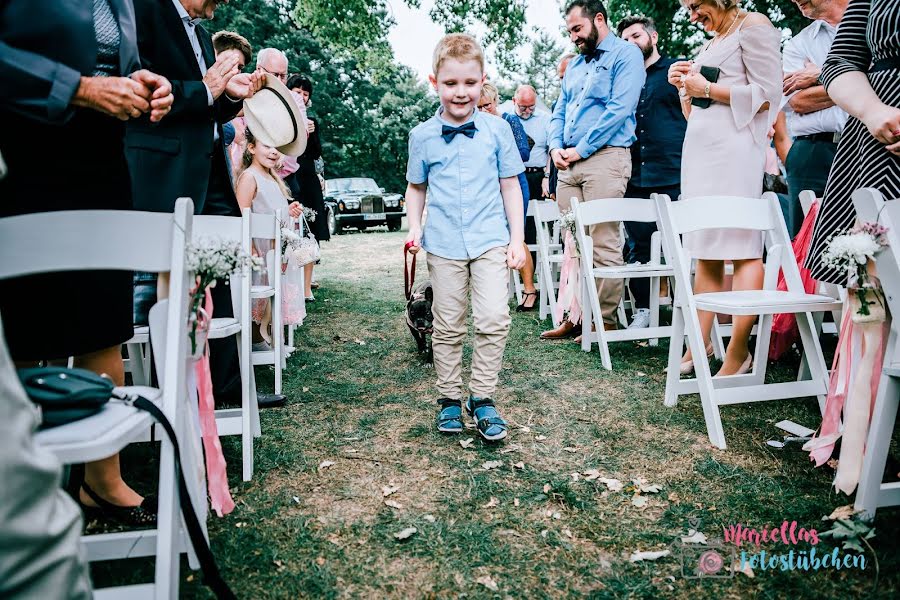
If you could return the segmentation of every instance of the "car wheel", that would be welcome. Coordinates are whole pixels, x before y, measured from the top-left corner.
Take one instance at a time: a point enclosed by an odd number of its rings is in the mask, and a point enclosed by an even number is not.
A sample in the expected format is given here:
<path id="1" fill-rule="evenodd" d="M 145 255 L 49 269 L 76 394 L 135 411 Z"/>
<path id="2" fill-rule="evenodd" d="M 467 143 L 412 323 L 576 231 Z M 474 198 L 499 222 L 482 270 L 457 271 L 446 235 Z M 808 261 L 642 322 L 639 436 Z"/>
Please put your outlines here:
<path id="1" fill-rule="evenodd" d="M 335 235 L 340 232 L 340 228 L 335 217 L 333 209 L 329 206 L 327 209 L 327 224 L 330 235 Z"/>
<path id="2" fill-rule="evenodd" d="M 399 231 L 402 226 L 402 219 L 393 219 L 387 221 L 387 225 L 388 231 L 393 232 Z"/>

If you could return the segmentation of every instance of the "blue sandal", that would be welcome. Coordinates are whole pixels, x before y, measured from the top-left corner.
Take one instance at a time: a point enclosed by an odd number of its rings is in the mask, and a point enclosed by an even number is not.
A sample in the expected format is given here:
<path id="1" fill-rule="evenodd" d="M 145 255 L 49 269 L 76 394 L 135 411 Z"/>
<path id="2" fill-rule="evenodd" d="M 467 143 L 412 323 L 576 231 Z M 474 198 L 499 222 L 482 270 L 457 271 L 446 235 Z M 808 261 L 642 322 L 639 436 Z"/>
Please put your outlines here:
<path id="1" fill-rule="evenodd" d="M 498 441 L 504 439 L 508 433 L 508 426 L 504 419 L 498 413 L 492 399 L 488 398 L 481 398 L 470 396 L 466 403 L 466 411 L 475 421 L 480 435 L 487 441 Z"/>
<path id="2" fill-rule="evenodd" d="M 461 401 L 460 399 L 441 398 L 436 402 L 441 405 L 441 410 L 438 415 L 437 424 L 438 431 L 445 433 L 462 433 L 463 429 Z"/>

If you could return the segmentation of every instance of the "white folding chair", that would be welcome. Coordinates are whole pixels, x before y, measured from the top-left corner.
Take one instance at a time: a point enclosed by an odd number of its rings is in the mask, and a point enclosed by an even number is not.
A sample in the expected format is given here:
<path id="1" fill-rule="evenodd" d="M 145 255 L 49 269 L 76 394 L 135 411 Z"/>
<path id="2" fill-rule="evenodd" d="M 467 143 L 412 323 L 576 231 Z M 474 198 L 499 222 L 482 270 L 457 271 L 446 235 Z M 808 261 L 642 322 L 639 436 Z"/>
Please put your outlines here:
<path id="1" fill-rule="evenodd" d="M 47 272 L 86 270 L 135 270 L 151 272 L 170 272 L 170 294 L 182 301 L 157 304 L 151 312 L 151 327 L 167 340 L 157 353 L 161 380 L 165 382 L 161 389 L 138 386 L 119 389 L 138 394 L 156 403 L 172 423 L 182 445 L 181 461 L 186 474 L 198 470 L 198 455 L 184 449 L 200 439 L 199 432 L 191 428 L 188 421 L 191 397 L 186 386 L 187 346 L 188 275 L 185 265 L 186 240 L 191 236 L 193 205 L 189 199 L 178 199 L 173 214 L 130 211 L 68 211 L 34 214 L 0 219 L 0 279 Z M 179 498 L 176 486 L 174 448 L 165 436 L 161 438 L 157 525 L 154 529 L 82 537 L 89 560 L 123 559 L 138 556 L 155 556 L 155 582 L 94 591 L 97 598 L 141 597 L 162 600 L 178 596 L 180 554 L 189 544 L 181 526 L 180 502 L 192 501 L 201 521 L 205 522 L 206 500 L 197 483 L 187 476 L 191 499 Z M 67 464 L 95 461 L 115 455 L 130 443 L 144 439 L 153 420 L 149 414 L 113 399 L 98 413 L 86 419 L 36 433 L 35 441 Z"/>
<path id="2" fill-rule="evenodd" d="M 281 394 L 284 363 L 284 353 L 285 341 L 283 321 L 282 272 L 282 255 L 281 214 L 270 215 L 257 213 L 251 216 L 251 239 L 272 240 L 274 247 L 265 258 L 269 285 L 259 285 L 251 286 L 250 295 L 251 302 L 257 299 L 270 299 L 272 306 L 272 335 L 271 350 L 251 351 L 251 361 L 254 366 L 272 365 L 275 370 L 274 394 Z"/>
<path id="3" fill-rule="evenodd" d="M 676 288 L 664 405 L 673 407 L 681 395 L 700 393 L 710 442 L 721 448 L 726 447 L 719 409 L 725 405 L 790 398 L 818 397 L 822 410 L 828 384 L 828 374 L 811 313 L 834 310 L 837 304 L 833 298 L 804 292 L 777 197 L 767 192 L 761 199 L 718 196 L 699 197 L 674 203 L 665 195 L 655 196 L 667 259 L 674 269 Z M 765 234 L 766 261 L 763 289 L 694 294 L 690 274 L 690 261 L 681 244 L 681 234 L 719 228 L 728 228 L 758 231 Z M 713 378 L 701 334 L 698 310 L 741 316 L 760 316 L 752 371 L 744 375 Z M 810 375 L 791 382 L 764 384 L 773 314 L 795 312 L 803 347 L 803 353 Z M 694 360 L 696 378 L 679 380 L 679 370 L 685 334 Z M 783 270 L 788 291 L 776 291 L 779 270 Z"/>
<path id="4" fill-rule="evenodd" d="M 253 438 L 261 435 L 254 371 L 251 362 L 252 324 L 250 298 L 251 282 L 249 273 L 237 273 L 231 276 L 231 294 L 234 317 L 222 317 L 212 319 L 208 336 L 210 340 L 235 337 L 239 358 L 241 381 L 241 408 L 216 409 L 217 430 L 220 436 L 242 435 L 242 479 L 247 482 L 252 478 L 254 463 Z M 194 216 L 193 240 L 214 239 L 239 242 L 244 252 L 251 253 L 251 223 L 253 216 L 249 209 L 244 209 L 242 217 L 214 216 Z"/>
<path id="5" fill-rule="evenodd" d="M 560 323 L 556 316 L 557 296 L 557 291 L 559 287 L 559 278 L 563 257 L 563 247 L 560 241 L 560 234 L 558 220 L 560 212 L 556 202 L 532 200 L 529 205 L 533 210 L 533 218 L 535 223 L 537 247 L 537 264 L 539 295 L 539 317 L 542 321 L 549 315 L 553 321 L 554 327 L 558 327 Z"/>
<path id="6" fill-rule="evenodd" d="M 573 197 L 571 203 L 576 223 L 576 240 L 581 256 L 582 282 L 582 349 L 589 353 L 593 343 L 598 343 L 603 367 L 610 370 L 612 365 L 608 347 L 609 342 L 649 339 L 652 345 L 656 345 L 659 337 L 670 337 L 671 326 L 659 326 L 659 300 L 660 280 L 673 274 L 672 268 L 662 263 L 660 232 L 655 232 L 651 238 L 651 257 L 648 263 L 597 267 L 593 265 L 593 241 L 587 231 L 590 226 L 601 223 L 628 221 L 647 222 L 657 222 L 657 210 L 653 200 L 640 198 L 613 198 L 582 202 Z M 651 323 L 649 328 L 605 331 L 595 279 L 650 278 L 650 301 Z"/>
<path id="7" fill-rule="evenodd" d="M 884 471 L 900 403 L 900 341 L 900 229 L 900 201 L 893 200 L 885 202 L 880 193 L 873 189 L 859 189 L 852 196 L 859 220 L 879 223 L 887 227 L 888 246 L 876 254 L 877 273 L 893 319 L 886 347 L 882 371 L 872 413 L 855 503 L 855 509 L 859 511 L 868 519 L 873 519 L 878 508 L 900 505 L 900 482 L 883 483 L 882 478 Z"/>

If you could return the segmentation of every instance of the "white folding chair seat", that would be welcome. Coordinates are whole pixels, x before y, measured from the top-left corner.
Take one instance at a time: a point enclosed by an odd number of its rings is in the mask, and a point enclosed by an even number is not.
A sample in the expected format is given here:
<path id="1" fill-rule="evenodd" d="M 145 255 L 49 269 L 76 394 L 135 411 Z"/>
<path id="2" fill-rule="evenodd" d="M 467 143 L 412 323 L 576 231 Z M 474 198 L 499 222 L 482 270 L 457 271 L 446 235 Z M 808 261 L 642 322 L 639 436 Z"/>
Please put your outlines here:
<path id="1" fill-rule="evenodd" d="M 782 312 L 785 305 L 794 305 L 805 309 L 798 312 L 815 311 L 829 311 L 834 305 L 835 299 L 827 296 L 797 292 L 774 290 L 738 290 L 734 291 L 707 293 L 694 295 L 696 305 L 698 309 L 707 311 L 740 316 L 751 315 L 774 314 Z"/>
<path id="2" fill-rule="evenodd" d="M 792 398 L 817 397 L 822 410 L 828 384 L 828 374 L 811 313 L 834 310 L 837 304 L 832 298 L 816 294 L 805 294 L 777 196 L 767 192 L 761 199 L 717 196 L 695 198 L 674 203 L 665 195 L 655 196 L 667 258 L 674 268 L 676 282 L 672 329 L 664 405 L 673 407 L 681 395 L 700 393 L 709 440 L 721 449 L 726 447 L 719 409 L 723 405 Z M 682 247 L 681 234 L 723 228 L 757 231 L 765 236 L 766 257 L 763 291 L 732 291 L 694 295 L 690 273 L 691 261 Z M 701 334 L 697 309 L 732 315 L 760 315 L 752 371 L 745 375 L 713 378 Z M 765 378 L 772 320 L 775 313 L 796 313 L 802 344 L 803 364 L 796 382 L 765 384 Z M 695 378 L 682 380 L 678 376 L 685 334 L 694 360 Z M 783 271 L 788 290 L 776 290 L 779 271 Z"/>
<path id="3" fill-rule="evenodd" d="M 241 331 L 241 323 L 237 318 L 231 317 L 216 317 L 211 320 L 208 339 L 220 339 L 230 337 Z"/>
<path id="4" fill-rule="evenodd" d="M 882 482 L 900 404 L 900 303 L 900 230 L 900 200 L 885 201 L 879 192 L 873 189 L 859 189 L 852 195 L 857 214 L 861 221 L 877 222 L 887 227 L 888 246 L 880 250 L 876 255 L 877 272 L 893 320 L 885 349 L 884 364 L 872 413 L 861 472 L 854 507 L 867 519 L 873 519 L 878 508 L 900 506 L 900 482 Z"/>
<path id="5" fill-rule="evenodd" d="M 170 272 L 170 294 L 182 302 L 160 302 L 151 310 L 150 320 L 156 339 L 166 339 L 156 351 L 156 363 L 163 386 L 161 390 L 140 386 L 118 388 L 144 396 L 158 405 L 173 425 L 182 449 L 180 459 L 186 474 L 198 472 L 203 456 L 185 449 L 199 445 L 200 436 L 187 417 L 192 399 L 186 384 L 188 334 L 187 330 L 188 276 L 185 265 L 185 251 L 192 228 L 193 205 L 189 199 L 179 199 L 172 214 L 129 211 L 66 211 L 26 215 L 0 219 L 0 280 L 45 272 L 92 270 Z M 162 437 L 160 446 L 157 529 L 82 537 L 90 561 L 129 558 L 135 556 L 155 556 L 154 583 L 95 590 L 96 598 L 146 597 L 161 600 L 178 597 L 180 555 L 189 544 L 181 527 L 180 502 L 192 502 L 205 529 L 206 495 L 195 478 L 187 477 L 190 498 L 179 498 L 176 487 L 174 449 L 167 437 Z M 82 420 L 35 433 L 35 441 L 67 464 L 98 460 L 113 456 L 130 443 L 144 440 L 153 418 L 131 406 L 113 399 L 94 415 Z"/>
<path id="6" fill-rule="evenodd" d="M 649 340 L 651 345 L 657 345 L 659 337 L 669 337 L 671 330 L 670 326 L 659 326 L 660 307 L 659 296 L 661 278 L 673 275 L 672 267 L 662 263 L 660 232 L 655 232 L 651 238 L 651 257 L 648 263 L 594 267 L 593 262 L 593 240 L 587 232 L 590 226 L 603 223 L 631 221 L 644 222 L 658 222 L 657 209 L 653 200 L 641 198 L 611 198 L 582 202 L 573 197 L 572 208 L 576 223 L 576 242 L 581 256 L 582 284 L 582 350 L 590 352 L 594 343 L 598 345 L 601 357 L 601 363 L 605 369 L 611 370 L 612 366 L 608 343 L 620 341 Z M 650 278 L 650 309 L 651 319 L 649 328 L 605 331 L 595 279 L 623 279 L 623 290 L 628 289 L 627 280 L 631 278 Z M 624 321 L 625 302 L 623 298 L 618 305 L 619 318 Z M 620 232 L 624 230 L 620 224 Z"/>
<path id="7" fill-rule="evenodd" d="M 251 288 L 251 298 L 256 299 L 264 298 L 268 298 L 274 296 L 275 292 L 275 288 L 271 286 L 257 285 L 253 285 Z"/>

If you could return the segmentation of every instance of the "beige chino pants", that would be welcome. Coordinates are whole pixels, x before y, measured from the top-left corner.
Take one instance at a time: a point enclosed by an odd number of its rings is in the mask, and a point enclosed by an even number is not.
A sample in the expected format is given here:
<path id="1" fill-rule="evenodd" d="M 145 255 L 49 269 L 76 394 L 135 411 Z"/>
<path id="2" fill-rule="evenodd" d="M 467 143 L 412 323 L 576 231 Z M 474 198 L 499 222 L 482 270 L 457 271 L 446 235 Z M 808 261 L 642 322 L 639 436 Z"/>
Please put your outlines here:
<path id="1" fill-rule="evenodd" d="M 586 159 L 576 162 L 565 171 L 559 171 L 556 197 L 560 211 L 571 210 L 571 197 L 576 197 L 579 202 L 589 202 L 609 198 L 623 198 L 631 173 L 631 151 L 626 148 L 610 147 L 598 151 Z M 620 222 L 611 222 L 589 226 L 589 232 L 593 241 L 593 266 L 621 266 L 624 262 Z M 604 323 L 616 325 L 616 311 L 623 293 L 623 281 L 619 279 L 595 279 Z"/>
<path id="2" fill-rule="evenodd" d="M 483 398 L 492 398 L 497 384 L 511 321 L 508 303 L 508 269 L 506 263 L 506 247 L 496 247 L 474 259 L 452 260 L 429 254 L 427 258 L 428 269 L 434 295 L 432 308 L 433 318 L 432 344 L 438 391 L 443 398 L 465 399 L 462 375 L 462 359 L 463 345 L 467 332 L 468 299 L 470 294 L 474 326 L 474 338 L 470 385 L 470 395 Z"/>

